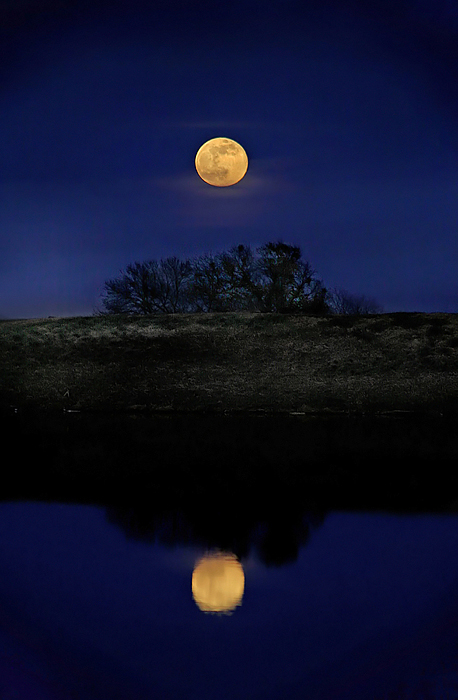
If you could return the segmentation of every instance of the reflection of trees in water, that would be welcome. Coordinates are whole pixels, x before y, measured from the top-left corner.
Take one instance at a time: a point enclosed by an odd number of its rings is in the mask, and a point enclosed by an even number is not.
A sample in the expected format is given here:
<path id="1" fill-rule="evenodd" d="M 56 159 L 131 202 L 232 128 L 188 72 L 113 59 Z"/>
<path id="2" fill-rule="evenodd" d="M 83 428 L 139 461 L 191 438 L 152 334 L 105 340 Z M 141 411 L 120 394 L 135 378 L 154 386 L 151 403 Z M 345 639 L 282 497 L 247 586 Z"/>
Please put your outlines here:
<path id="1" fill-rule="evenodd" d="M 266 562 L 276 563 L 294 559 L 300 546 L 307 541 L 310 520 L 306 513 L 345 509 L 358 510 L 388 509 L 403 512 L 439 510 L 456 500 L 456 420 L 425 415 L 397 418 L 336 416 L 296 419 L 278 415 L 255 419 L 249 416 L 176 415 L 166 417 L 107 415 L 71 415 L 47 416 L 36 414 L 29 417 L 16 416 L 4 421 L 5 435 L 15 453 L 15 466 L 3 488 L 3 500 L 24 499 L 111 505 L 110 518 L 123 526 L 129 536 L 157 539 L 167 544 L 199 542 L 245 555 L 254 545 Z"/>
<path id="2" fill-rule="evenodd" d="M 122 527 L 127 537 L 148 542 L 157 542 L 168 546 L 183 545 L 200 545 L 205 548 L 233 552 L 239 559 L 247 556 L 254 548 L 264 564 L 277 566 L 295 561 L 301 547 L 307 543 L 312 529 L 321 525 L 325 514 L 306 510 L 291 502 L 287 509 L 268 510 L 254 506 L 246 500 L 241 503 L 234 499 L 222 503 L 218 498 L 218 503 L 191 502 L 179 509 L 173 506 L 158 508 L 150 502 L 127 506 L 121 505 L 106 507 L 106 514 L 108 521 Z"/>

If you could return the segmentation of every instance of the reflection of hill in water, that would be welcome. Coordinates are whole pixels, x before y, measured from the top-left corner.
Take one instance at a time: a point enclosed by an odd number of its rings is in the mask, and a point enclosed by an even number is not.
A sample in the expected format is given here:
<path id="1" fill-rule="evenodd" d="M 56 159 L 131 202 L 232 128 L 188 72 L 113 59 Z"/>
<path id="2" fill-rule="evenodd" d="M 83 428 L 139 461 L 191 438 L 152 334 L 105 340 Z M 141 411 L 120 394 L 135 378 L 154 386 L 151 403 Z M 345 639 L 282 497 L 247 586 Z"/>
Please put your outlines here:
<path id="1" fill-rule="evenodd" d="M 75 414 L 54 416 L 17 414 L 3 417 L 4 454 L 14 454 L 14 466 L 3 489 L 3 500 L 24 499 L 102 504 L 109 507 L 109 518 L 123 526 L 129 536 L 155 538 L 165 543 L 193 541 L 230 550 L 242 557 L 254 542 L 264 560 L 273 563 L 294 559 L 300 546 L 308 537 L 309 513 L 321 514 L 333 509 L 356 510 L 388 510 L 400 512 L 432 512 L 444 509 L 458 497 L 456 422 L 432 415 L 393 417 L 362 416 L 296 417 L 275 415 L 269 417 L 180 415 L 166 417 Z"/>

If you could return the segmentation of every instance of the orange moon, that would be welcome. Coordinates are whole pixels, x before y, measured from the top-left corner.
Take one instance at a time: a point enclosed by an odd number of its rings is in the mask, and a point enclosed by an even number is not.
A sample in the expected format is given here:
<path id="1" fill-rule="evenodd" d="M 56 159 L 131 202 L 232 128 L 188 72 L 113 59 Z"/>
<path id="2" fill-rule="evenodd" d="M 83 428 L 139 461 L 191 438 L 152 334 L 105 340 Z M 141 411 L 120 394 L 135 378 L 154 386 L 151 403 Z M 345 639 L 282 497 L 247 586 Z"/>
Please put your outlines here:
<path id="1" fill-rule="evenodd" d="M 212 186 L 223 187 L 234 185 L 244 177 L 248 168 L 248 158 L 246 153 L 242 146 L 235 141 L 231 139 L 223 137 L 216 137 L 204 143 L 199 149 L 195 158 L 195 165 L 197 172 L 201 179 Z"/>
<path id="2" fill-rule="evenodd" d="M 212 613 L 230 613 L 241 604 L 244 591 L 245 579 L 242 565 L 234 554 L 227 552 L 214 552 L 204 556 L 196 563 L 192 577 L 192 592 L 195 603 L 203 612 Z"/>

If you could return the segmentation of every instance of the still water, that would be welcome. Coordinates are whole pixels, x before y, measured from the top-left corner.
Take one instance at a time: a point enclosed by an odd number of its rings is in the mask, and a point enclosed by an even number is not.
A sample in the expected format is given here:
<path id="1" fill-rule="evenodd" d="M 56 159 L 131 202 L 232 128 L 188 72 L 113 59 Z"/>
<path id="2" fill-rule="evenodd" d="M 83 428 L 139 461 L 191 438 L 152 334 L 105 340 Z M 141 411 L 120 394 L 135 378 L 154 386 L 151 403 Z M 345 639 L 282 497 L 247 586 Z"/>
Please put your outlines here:
<path id="1" fill-rule="evenodd" d="M 277 423 L 246 427 L 230 425 L 231 440 L 241 440 L 246 460 L 235 463 L 233 451 L 223 459 L 221 448 L 225 433 L 213 424 L 200 434 L 196 423 L 119 422 L 77 419 L 71 422 L 11 424 L 9 433 L 16 442 L 16 480 L 0 503 L 0 699 L 49 700 L 278 700 L 392 700 L 404 698 L 458 698 L 458 516 L 442 506 L 457 499 L 454 477 L 439 489 L 456 449 L 455 431 L 446 430 L 438 445 L 421 441 L 427 426 L 400 426 L 296 424 L 298 445 L 292 448 L 293 434 Z M 249 430 L 250 444 L 267 446 L 261 467 L 251 460 L 243 430 Z M 377 452 L 392 456 L 385 471 L 391 475 L 385 486 L 374 461 Z M 267 462 L 275 447 L 275 424 L 284 446 L 284 463 Z M 352 460 L 352 471 L 341 470 L 334 454 Z M 169 450 L 183 452 L 182 461 L 173 468 Z M 296 464 L 289 455 L 299 453 L 299 442 L 306 457 Z M 376 473 L 375 481 L 364 476 L 368 463 Z M 345 495 L 339 500 L 326 501 L 332 491 Z M 195 443 L 201 460 L 191 454 L 190 444 Z M 427 468 L 434 455 L 434 481 Z M 406 434 L 415 436 L 409 453 Z M 428 458 L 422 462 L 413 442 Z"/>
<path id="2" fill-rule="evenodd" d="M 439 698 L 458 696 L 458 521 L 456 516 L 403 516 L 331 512 L 311 534 L 295 562 L 281 566 L 266 566 L 254 550 L 240 561 L 231 553 L 211 552 L 192 545 L 171 546 L 128 539 L 122 529 L 107 519 L 103 507 L 15 501 L 0 506 L 0 548 L 1 698 L 61 699 L 154 698 L 239 700 L 269 698 Z"/>

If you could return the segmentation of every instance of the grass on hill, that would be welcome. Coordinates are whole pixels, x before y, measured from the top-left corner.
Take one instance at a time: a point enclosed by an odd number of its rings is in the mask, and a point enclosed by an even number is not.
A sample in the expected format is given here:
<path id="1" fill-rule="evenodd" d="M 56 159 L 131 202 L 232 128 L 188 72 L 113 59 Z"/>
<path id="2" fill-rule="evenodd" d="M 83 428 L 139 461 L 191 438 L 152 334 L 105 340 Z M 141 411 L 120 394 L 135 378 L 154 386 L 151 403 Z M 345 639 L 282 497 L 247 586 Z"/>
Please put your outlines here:
<path id="1" fill-rule="evenodd" d="M 458 407 L 458 314 L 395 313 L 361 316 L 305 316 L 237 312 L 143 316 L 120 315 L 0 321 L 0 407 L 81 410 L 190 410 L 195 411 L 256 410 L 293 411 L 454 410 Z"/>

